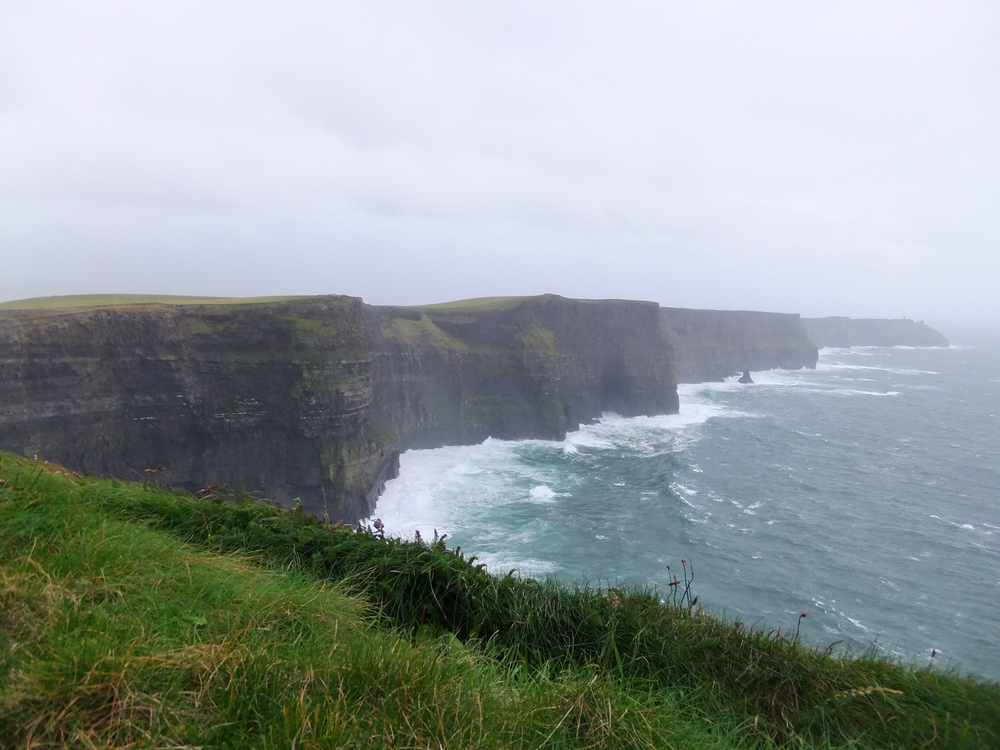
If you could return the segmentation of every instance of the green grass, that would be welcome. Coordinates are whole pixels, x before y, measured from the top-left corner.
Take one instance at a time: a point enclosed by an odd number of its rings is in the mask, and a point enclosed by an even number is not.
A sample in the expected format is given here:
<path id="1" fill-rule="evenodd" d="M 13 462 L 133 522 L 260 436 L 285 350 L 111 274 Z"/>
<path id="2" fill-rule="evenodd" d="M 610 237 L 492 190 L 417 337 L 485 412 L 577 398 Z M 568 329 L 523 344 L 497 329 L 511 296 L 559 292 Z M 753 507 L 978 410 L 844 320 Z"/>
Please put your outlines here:
<path id="1" fill-rule="evenodd" d="M 480 312 L 512 309 L 530 297 L 522 296 L 513 296 L 511 297 L 491 297 L 477 298 L 419 306 L 419 309 L 431 312 Z"/>
<path id="2" fill-rule="evenodd" d="M 378 532 L 329 527 L 308 516 L 246 499 L 213 497 L 202 500 L 157 488 L 71 475 L 55 467 L 2 454 L 0 496 L 0 747 L 100 746 L 105 747 L 551 747 L 800 748 L 997 748 L 1000 735 L 1000 687 L 874 658 L 833 659 L 795 641 L 729 624 L 700 612 L 681 594 L 664 605 L 654 591 L 581 589 L 491 573 L 438 540 L 420 544 L 385 538 Z"/>
<path id="3" fill-rule="evenodd" d="M 144 295 L 107 294 L 103 295 L 72 295 L 45 297 L 11 301 L 0 303 L 0 310 L 48 310 L 83 309 L 145 305 L 224 305 L 255 304 L 301 300 L 309 297 L 284 296 L 262 297 L 208 297 L 169 295 Z"/>

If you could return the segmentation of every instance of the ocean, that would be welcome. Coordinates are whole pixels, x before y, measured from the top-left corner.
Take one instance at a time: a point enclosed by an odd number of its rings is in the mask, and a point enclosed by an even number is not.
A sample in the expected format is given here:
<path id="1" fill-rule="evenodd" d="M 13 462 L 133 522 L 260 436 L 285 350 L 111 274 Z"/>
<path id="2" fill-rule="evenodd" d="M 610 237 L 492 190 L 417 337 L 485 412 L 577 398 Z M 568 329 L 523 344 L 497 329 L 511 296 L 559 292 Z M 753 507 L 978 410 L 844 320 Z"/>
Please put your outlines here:
<path id="1" fill-rule="evenodd" d="M 478 445 L 405 452 L 399 477 L 390 482 L 375 511 L 389 533 L 405 537 L 446 533 L 449 542 L 498 571 L 595 585 L 652 585 L 663 589 L 685 561 L 695 569 L 694 591 L 706 610 L 768 630 L 793 631 L 802 611 L 801 636 L 813 646 L 857 653 L 869 648 L 913 662 L 1000 680 L 1000 347 L 822 349 L 816 370 L 755 372 L 753 386 L 732 382 L 680 386 L 680 415 L 627 419 L 611 414 L 560 441 L 487 441 Z"/>

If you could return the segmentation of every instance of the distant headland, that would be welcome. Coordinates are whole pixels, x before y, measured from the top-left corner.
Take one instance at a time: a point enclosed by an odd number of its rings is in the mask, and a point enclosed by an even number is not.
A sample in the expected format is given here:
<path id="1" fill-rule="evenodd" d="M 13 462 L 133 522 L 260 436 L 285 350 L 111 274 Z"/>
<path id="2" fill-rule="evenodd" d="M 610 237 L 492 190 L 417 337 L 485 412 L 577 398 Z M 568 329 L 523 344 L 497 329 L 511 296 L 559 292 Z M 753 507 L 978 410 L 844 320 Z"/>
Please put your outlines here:
<path id="1" fill-rule="evenodd" d="M 944 347 L 950 346 L 948 340 L 941 334 L 928 326 L 922 321 L 914 321 L 906 318 L 898 319 L 854 319 L 846 317 L 826 317 L 824 318 L 804 318 L 803 323 L 810 339 L 820 347 L 885 346 Z"/>

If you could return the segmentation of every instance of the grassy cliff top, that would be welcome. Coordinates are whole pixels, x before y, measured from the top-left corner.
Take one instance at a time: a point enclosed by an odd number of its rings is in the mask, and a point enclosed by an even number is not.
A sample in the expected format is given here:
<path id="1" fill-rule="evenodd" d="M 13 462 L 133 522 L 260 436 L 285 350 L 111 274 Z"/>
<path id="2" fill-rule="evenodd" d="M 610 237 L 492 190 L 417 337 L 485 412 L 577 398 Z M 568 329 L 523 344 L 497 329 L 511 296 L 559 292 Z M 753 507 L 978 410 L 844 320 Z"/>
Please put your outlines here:
<path id="1" fill-rule="evenodd" d="M 255 304 L 290 301 L 314 298 L 306 296 L 236 297 L 208 297 L 173 295 L 146 295 L 105 294 L 101 295 L 71 295 L 31 298 L 0 303 L 0 310 L 65 310 L 157 305 L 165 306 L 178 305 L 228 305 Z"/>
<path id="2" fill-rule="evenodd" d="M 828 655 L 787 636 L 726 622 L 699 610 L 688 594 L 689 575 L 669 592 L 620 589 L 593 590 L 490 573 L 441 541 L 405 542 L 372 530 L 331 527 L 316 519 L 246 498 L 192 496 L 159 487 L 77 476 L 60 467 L 0 453 L 0 747 L 157 747 L 278 748 L 291 747 L 662 748 L 714 750 L 928 748 L 994 748 L 1000 746 L 1000 687 L 865 655 Z"/>
<path id="3" fill-rule="evenodd" d="M 549 299 L 554 300 L 560 299 L 576 303 L 601 304 L 615 302 L 624 302 L 647 305 L 656 305 L 656 303 L 643 300 L 623 299 L 590 299 L 566 298 L 556 294 L 548 294 L 522 296 L 474 298 L 449 302 L 415 306 L 419 309 L 432 313 L 464 313 L 509 310 L 516 307 L 527 300 Z"/>
<path id="4" fill-rule="evenodd" d="M 205 297 L 201 296 L 124 294 L 99 294 L 95 295 L 68 295 L 22 299 L 0 303 L 0 310 L 63 310 L 156 305 L 164 306 L 179 305 L 229 305 L 258 304 L 319 298 L 323 296 Z M 494 297 L 470 299 L 422 306 L 417 308 L 432 311 L 479 311 L 511 309 L 529 297 Z"/>
<path id="5" fill-rule="evenodd" d="M 512 296 L 510 297 L 492 297 L 476 298 L 418 306 L 418 309 L 429 311 L 448 312 L 480 312 L 512 309 L 531 297 L 525 296 Z"/>

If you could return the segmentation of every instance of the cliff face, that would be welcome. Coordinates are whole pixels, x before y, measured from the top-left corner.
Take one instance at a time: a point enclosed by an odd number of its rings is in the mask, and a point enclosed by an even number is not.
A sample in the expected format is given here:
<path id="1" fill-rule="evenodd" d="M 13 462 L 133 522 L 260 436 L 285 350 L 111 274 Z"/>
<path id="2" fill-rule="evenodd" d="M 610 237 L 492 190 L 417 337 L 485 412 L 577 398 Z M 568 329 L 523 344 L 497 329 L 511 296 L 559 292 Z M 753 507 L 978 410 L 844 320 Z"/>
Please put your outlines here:
<path id="1" fill-rule="evenodd" d="M 298 497 L 307 511 L 351 521 L 367 515 L 386 480 L 396 474 L 399 450 L 481 440 L 488 436 L 561 438 L 568 430 L 609 410 L 629 415 L 676 412 L 677 400 L 669 347 L 660 336 L 656 304 L 618 301 L 586 302 L 547 296 L 490 304 L 474 303 L 418 309 L 369 307 L 356 298 L 332 297 L 243 305 L 143 305 L 89 310 L 0 312 L 0 448 L 57 461 L 72 469 L 129 478 L 148 476 L 191 491 L 218 483 L 287 503 Z"/>
<path id="2" fill-rule="evenodd" d="M 941 334 L 920 321 L 914 321 L 907 319 L 853 319 L 845 317 L 828 317 L 822 318 L 802 319 L 810 339 L 819 347 L 882 346 L 915 346 L 920 347 L 949 346 L 948 340 Z"/>
<path id="3" fill-rule="evenodd" d="M 677 399 L 670 350 L 659 334 L 656 304 L 643 302 L 570 300 L 548 295 L 540 297 L 508 300 L 486 306 L 477 302 L 422 308 L 369 308 L 368 338 L 372 343 L 375 391 L 373 412 L 382 423 L 392 425 L 402 446 L 417 447 L 479 442 L 489 436 L 504 438 L 532 437 L 562 440 L 566 432 L 611 410 L 628 416 L 677 412 Z"/>
<path id="4" fill-rule="evenodd" d="M 371 361 L 363 336 L 364 304 L 347 296 L 273 305 L 137 307 L 58 313 L 3 314 L 0 318 L 0 447 L 53 460 L 76 470 L 134 479 L 149 476 L 144 470 L 164 467 L 152 477 L 175 487 L 197 490 L 215 483 L 255 491 L 286 504 L 296 497 L 322 514 L 325 503 L 334 517 L 357 517 L 390 453 L 364 419 L 372 398 Z"/>
<path id="5" fill-rule="evenodd" d="M 674 348 L 678 383 L 719 381 L 745 370 L 756 371 L 779 368 L 786 369 L 815 368 L 818 356 L 817 347 L 809 339 L 798 315 L 747 311 L 728 311 L 661 308 L 659 313 L 663 332 Z"/>

